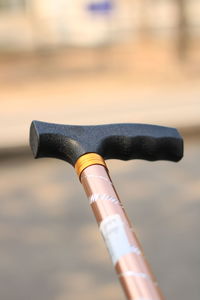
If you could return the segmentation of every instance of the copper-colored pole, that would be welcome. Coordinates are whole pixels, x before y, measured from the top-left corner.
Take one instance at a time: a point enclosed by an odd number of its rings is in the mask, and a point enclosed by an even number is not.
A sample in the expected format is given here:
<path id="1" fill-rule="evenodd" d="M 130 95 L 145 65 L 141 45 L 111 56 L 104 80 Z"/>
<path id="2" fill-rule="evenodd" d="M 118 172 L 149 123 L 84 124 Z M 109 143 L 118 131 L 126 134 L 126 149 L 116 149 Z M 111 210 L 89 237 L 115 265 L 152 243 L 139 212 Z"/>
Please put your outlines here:
<path id="1" fill-rule="evenodd" d="M 107 170 L 105 166 L 105 162 L 98 164 L 90 165 L 81 171 L 80 180 L 84 188 L 100 229 L 113 262 L 116 271 L 126 296 L 128 300 L 164 300 L 158 287 L 155 279 L 151 272 L 143 254 L 141 247 L 132 228 L 131 224 L 127 216 L 116 192 Z"/>

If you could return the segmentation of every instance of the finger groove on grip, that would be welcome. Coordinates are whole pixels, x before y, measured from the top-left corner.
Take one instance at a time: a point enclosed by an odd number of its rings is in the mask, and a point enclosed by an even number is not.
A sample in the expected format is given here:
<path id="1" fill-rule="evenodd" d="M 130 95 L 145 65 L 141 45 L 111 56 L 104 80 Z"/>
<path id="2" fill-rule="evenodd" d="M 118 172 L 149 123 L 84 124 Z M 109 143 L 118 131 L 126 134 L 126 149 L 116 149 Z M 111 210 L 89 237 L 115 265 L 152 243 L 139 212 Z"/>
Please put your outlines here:
<path id="1" fill-rule="evenodd" d="M 40 157 L 54 157 L 65 160 L 74 165 L 79 157 L 87 153 L 98 153 L 105 159 L 119 159 L 123 160 L 138 159 L 143 159 L 151 161 L 162 160 L 179 161 L 183 155 L 183 142 L 182 138 L 176 129 L 167 127 L 142 124 L 118 124 L 91 126 L 78 126 L 54 124 L 36 121 L 33 121 L 31 126 L 30 135 L 30 144 L 35 158 Z"/>
<path id="2" fill-rule="evenodd" d="M 176 138 L 157 138 L 141 136 L 136 137 L 132 138 L 128 137 L 129 138 L 117 136 L 111 138 L 104 141 L 100 151 L 101 155 L 106 159 L 114 158 L 123 160 L 138 159 L 142 159 L 152 161 L 158 160 L 162 160 L 179 161 L 182 156 L 182 144 L 181 140 L 177 140 Z"/>

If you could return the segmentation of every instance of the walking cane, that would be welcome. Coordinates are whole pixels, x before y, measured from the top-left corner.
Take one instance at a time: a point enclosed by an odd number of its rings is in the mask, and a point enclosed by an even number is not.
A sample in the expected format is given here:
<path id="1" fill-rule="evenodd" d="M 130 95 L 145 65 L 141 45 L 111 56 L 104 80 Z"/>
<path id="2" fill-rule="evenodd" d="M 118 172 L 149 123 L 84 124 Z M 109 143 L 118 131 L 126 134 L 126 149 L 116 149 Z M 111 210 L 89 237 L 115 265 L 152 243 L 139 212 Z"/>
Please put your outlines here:
<path id="1" fill-rule="evenodd" d="M 138 159 L 143 159 L 151 161 L 160 160 L 179 161 L 183 155 L 183 141 L 177 130 L 173 128 L 159 126 L 140 124 L 117 124 L 93 126 L 77 126 L 53 124 L 44 122 L 33 121 L 31 125 L 30 134 L 30 144 L 35 158 L 44 157 L 52 157 L 64 160 L 74 166 L 87 195 L 92 209 L 109 252 L 117 274 L 123 289 L 128 300 L 164 300 L 155 279 L 142 252 L 141 247 L 133 230 L 131 224 L 119 199 L 109 175 L 105 160 L 108 159 L 119 159 L 123 160 Z"/>

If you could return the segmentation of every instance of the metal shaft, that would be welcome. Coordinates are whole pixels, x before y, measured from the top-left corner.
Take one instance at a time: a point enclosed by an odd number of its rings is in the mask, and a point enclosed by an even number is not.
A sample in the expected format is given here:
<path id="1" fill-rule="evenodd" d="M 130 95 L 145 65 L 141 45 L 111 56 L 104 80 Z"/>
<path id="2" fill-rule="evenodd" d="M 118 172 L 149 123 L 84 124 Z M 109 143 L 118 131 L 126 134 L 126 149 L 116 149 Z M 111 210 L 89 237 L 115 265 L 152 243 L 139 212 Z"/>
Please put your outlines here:
<path id="1" fill-rule="evenodd" d="M 106 167 L 102 165 L 90 165 L 81 172 L 80 179 L 81 182 L 89 199 L 90 204 L 109 252 L 117 274 L 122 286 L 128 300 L 164 300 L 159 289 L 155 279 L 151 272 L 147 262 L 142 252 L 141 247 L 133 230 L 130 222 L 119 199 L 109 175 Z"/>

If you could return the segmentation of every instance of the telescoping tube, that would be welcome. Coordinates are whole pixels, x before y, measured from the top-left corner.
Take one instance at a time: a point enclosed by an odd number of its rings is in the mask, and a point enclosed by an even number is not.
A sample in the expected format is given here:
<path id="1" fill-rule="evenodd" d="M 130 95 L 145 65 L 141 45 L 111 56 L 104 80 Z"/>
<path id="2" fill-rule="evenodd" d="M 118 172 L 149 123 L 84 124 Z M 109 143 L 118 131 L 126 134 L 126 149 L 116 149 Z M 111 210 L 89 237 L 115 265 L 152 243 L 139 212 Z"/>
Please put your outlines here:
<path id="1" fill-rule="evenodd" d="M 98 162 L 99 164 L 87 166 L 84 170 L 85 164 L 82 165 L 83 169 L 80 174 L 80 179 L 88 198 L 92 209 L 109 252 L 117 274 L 126 296 L 128 300 L 164 300 L 164 299 L 159 289 L 155 278 L 152 274 L 142 251 L 141 247 L 133 230 L 130 222 L 119 199 L 112 182 L 105 164 L 102 159 L 102 163 Z"/>

